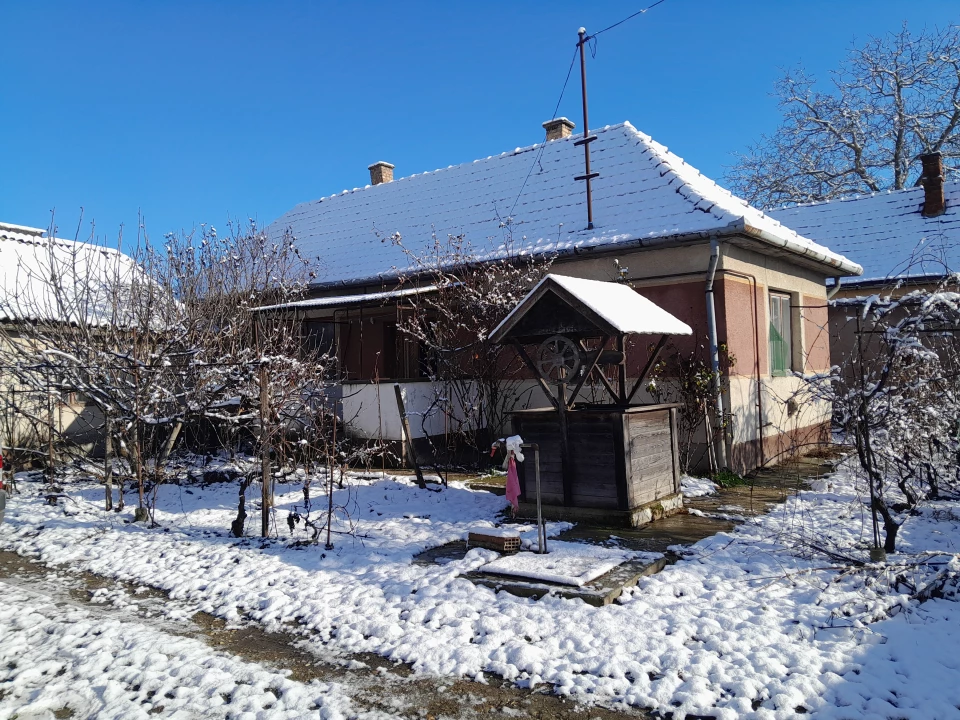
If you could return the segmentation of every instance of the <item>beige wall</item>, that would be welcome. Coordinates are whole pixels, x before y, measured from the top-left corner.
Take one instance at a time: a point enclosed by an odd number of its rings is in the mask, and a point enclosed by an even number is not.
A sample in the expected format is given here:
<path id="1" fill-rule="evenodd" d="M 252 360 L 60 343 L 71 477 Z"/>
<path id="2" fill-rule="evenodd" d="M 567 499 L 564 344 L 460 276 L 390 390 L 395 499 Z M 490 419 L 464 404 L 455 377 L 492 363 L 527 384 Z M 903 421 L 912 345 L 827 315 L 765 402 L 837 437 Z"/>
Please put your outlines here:
<path id="1" fill-rule="evenodd" d="M 819 404 L 796 405 L 790 401 L 804 381 L 795 377 L 772 377 L 768 360 L 769 294 L 771 290 L 791 295 L 791 324 L 794 353 L 793 369 L 807 374 L 829 368 L 829 335 L 825 281 L 828 271 L 819 272 L 758 251 L 723 243 L 715 284 L 719 342 L 725 343 L 736 358 L 724 404 L 732 414 L 731 445 L 741 446 L 740 457 L 754 459 L 756 463 L 771 461 L 767 447 L 775 447 L 778 436 L 790 433 L 796 435 L 805 428 L 819 428 L 829 420 L 829 408 Z M 681 352 L 691 349 L 693 343 L 706 344 L 705 278 L 710 256 L 710 245 L 706 240 L 701 244 L 670 248 L 645 249 L 639 248 L 618 253 L 584 254 L 555 262 L 552 272 L 603 281 L 629 280 L 638 292 L 692 326 L 694 337 L 671 339 Z M 633 371 L 644 363 L 651 338 L 637 337 L 632 340 L 628 362 Z M 364 352 L 372 355 L 378 336 Z M 374 317 L 377 310 L 365 311 L 365 317 Z M 348 357 L 355 355 L 356 350 L 348 350 Z"/>
<path id="2" fill-rule="evenodd" d="M 0 369 L 0 391 L 3 395 L 0 405 L 0 444 L 7 455 L 10 448 L 44 451 L 49 435 L 45 426 L 49 412 L 49 401 L 45 395 L 32 395 L 24 388 L 17 386 L 14 379 L 7 370 Z M 55 397 L 53 405 L 53 421 L 59 436 L 91 452 L 101 444 L 104 424 L 103 416 L 97 408 L 85 404 L 76 397 Z M 17 335 L 8 329 L 6 336 L 0 338 L 0 365 L 8 364 L 15 359 L 7 342 L 17 342 Z M 14 403 L 19 407 L 27 408 L 26 413 L 15 412 L 9 408 Z M 22 451 L 14 456 L 27 456 Z"/>

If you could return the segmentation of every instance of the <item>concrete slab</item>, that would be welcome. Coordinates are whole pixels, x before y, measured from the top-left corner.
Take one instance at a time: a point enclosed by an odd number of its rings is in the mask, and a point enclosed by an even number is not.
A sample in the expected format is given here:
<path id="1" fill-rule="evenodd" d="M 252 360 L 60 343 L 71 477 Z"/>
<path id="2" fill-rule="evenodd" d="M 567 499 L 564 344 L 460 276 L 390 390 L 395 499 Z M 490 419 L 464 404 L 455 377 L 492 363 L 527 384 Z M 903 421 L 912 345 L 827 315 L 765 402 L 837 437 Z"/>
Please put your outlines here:
<path id="1" fill-rule="evenodd" d="M 635 586 L 641 578 L 659 572 L 668 563 L 665 557 L 652 560 L 635 560 L 626 562 L 582 587 L 578 587 L 479 572 L 466 573 L 462 576 L 478 585 L 524 597 L 539 598 L 549 595 L 566 598 L 579 598 L 591 605 L 600 606 L 611 604 L 622 594 L 625 588 Z M 426 565 L 448 562 L 463 558 L 468 550 L 466 542 L 458 541 L 427 550 L 414 558 L 414 563 Z"/>
<path id="2" fill-rule="evenodd" d="M 623 563 L 604 575 L 579 588 L 566 585 L 509 577 L 478 572 L 468 573 L 463 576 L 476 584 L 523 597 L 540 598 L 548 595 L 572 599 L 580 599 L 589 604 L 598 607 L 611 604 L 622 594 L 625 588 L 635 586 L 641 578 L 659 572 L 667 564 L 664 556 L 651 561 L 634 560 Z"/>

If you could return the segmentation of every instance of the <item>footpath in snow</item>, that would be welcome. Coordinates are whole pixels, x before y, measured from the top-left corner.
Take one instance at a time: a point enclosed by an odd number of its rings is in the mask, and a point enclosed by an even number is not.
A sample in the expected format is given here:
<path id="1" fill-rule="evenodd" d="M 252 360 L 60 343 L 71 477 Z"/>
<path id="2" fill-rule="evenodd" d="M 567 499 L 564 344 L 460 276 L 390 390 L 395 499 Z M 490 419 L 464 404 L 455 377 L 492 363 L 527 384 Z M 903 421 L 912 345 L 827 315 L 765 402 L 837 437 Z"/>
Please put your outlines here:
<path id="1" fill-rule="evenodd" d="M 648 708 L 680 718 L 689 713 L 720 718 L 788 718 L 800 713 L 819 718 L 960 718 L 960 610 L 958 603 L 940 599 L 912 605 L 883 587 L 865 582 L 862 575 L 840 573 L 823 559 L 803 556 L 804 538 L 857 539 L 864 531 L 864 507 L 851 479 L 842 473 L 772 512 L 685 549 L 681 561 L 627 591 L 618 603 L 604 607 L 550 597 L 535 601 L 475 586 L 460 576 L 497 557 L 494 552 L 475 548 L 464 559 L 437 566 L 414 565 L 412 556 L 425 549 L 463 538 L 480 523 L 495 524 L 506 502 L 502 498 L 453 484 L 443 492 L 422 491 L 405 478 L 351 476 L 335 502 L 348 509 L 355 535 L 334 535 L 336 549 L 290 543 L 307 537 L 300 525 L 291 538 L 284 521 L 288 509 L 303 507 L 300 486 L 277 489 L 279 540 L 235 539 L 226 533 L 236 509 L 236 486 L 164 487 L 160 493 L 156 529 L 130 523 L 133 511 L 117 514 L 101 510 L 103 487 L 80 481 L 68 484 L 59 506 L 44 505 L 40 485 L 24 480 L 0 530 L 0 545 L 43 561 L 157 587 L 198 608 L 235 622 L 248 617 L 269 628 L 292 622 L 328 653 L 372 652 L 411 664 L 415 671 L 483 679 L 491 672 L 527 688 L 549 682 L 557 693 Z M 936 502 L 903 528 L 902 547 L 955 553 L 960 535 L 960 503 Z"/>

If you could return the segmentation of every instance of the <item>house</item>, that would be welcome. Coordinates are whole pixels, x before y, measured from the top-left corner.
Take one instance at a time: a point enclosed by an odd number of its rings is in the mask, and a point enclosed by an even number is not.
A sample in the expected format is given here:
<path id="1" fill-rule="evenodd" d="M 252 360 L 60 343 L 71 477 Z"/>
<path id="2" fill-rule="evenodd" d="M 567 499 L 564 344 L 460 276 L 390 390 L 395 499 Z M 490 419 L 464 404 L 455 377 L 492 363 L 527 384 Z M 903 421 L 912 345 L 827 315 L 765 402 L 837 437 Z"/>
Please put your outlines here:
<path id="1" fill-rule="evenodd" d="M 24 354 L 16 349 L 31 348 L 35 340 L 27 340 L 23 331 L 24 326 L 93 326 L 109 322 L 117 304 L 111 294 L 118 286 L 116 277 L 134 267 L 131 259 L 115 250 L 97 245 L 49 237 L 43 229 L 0 222 L 0 379 L 0 443 L 6 456 L 12 447 L 25 454 L 44 446 L 48 437 L 46 427 L 53 425 L 56 436 L 89 449 L 98 444 L 103 434 L 103 416 L 80 394 L 62 386 L 57 377 L 49 378 L 50 390 L 39 397 L 35 388 L 26 388 L 15 382 L 10 364 L 24 361 Z"/>
<path id="2" fill-rule="evenodd" d="M 864 266 L 862 277 L 845 277 L 830 288 L 829 295 L 843 301 L 831 305 L 830 314 L 832 364 L 839 365 L 852 354 L 856 343 L 856 312 L 851 309 L 851 301 L 876 295 L 901 296 L 915 289 L 934 287 L 950 273 L 960 271 L 960 181 L 945 182 L 941 154 L 933 153 L 922 157 L 923 169 L 921 184 L 911 188 L 771 210 L 768 214 L 805 236 L 835 248 L 844 254 L 858 259 Z"/>
<path id="3" fill-rule="evenodd" d="M 357 435 L 398 439 L 401 431 L 397 413 L 374 379 L 401 382 L 408 408 L 428 415 L 429 381 L 420 376 L 416 347 L 409 347 L 395 330 L 403 293 L 429 292 L 430 287 L 397 288 L 397 279 L 410 261 L 389 239 L 398 233 L 407 248 L 430 248 L 436 236 L 465 235 L 479 261 L 513 254 L 555 257 L 551 272 L 588 279 L 622 281 L 694 329 L 692 338 L 677 341 L 677 352 L 692 352 L 699 346 L 724 345 L 737 362 L 726 372 L 722 402 L 729 417 L 724 449 L 729 467 L 745 470 L 776 461 L 784 450 L 823 435 L 829 420 L 828 407 L 799 407 L 786 401 L 801 381 L 794 373 L 818 372 L 830 366 L 826 300 L 826 279 L 860 275 L 862 267 L 740 200 L 627 122 L 596 130 L 590 147 L 595 178 L 592 182 L 593 227 L 588 226 L 583 174 L 584 152 L 569 120 L 561 118 L 546 122 L 547 141 L 471 162 L 393 180 L 393 165 L 382 161 L 370 166 L 371 184 L 296 206 L 267 228 L 272 234 L 291 229 L 303 254 L 317 259 L 317 279 L 309 299 L 296 304 L 312 337 L 322 337 L 334 347 L 342 362 L 343 412 Z M 424 421 L 414 433 L 442 432 L 442 426 Z M 545 399 L 534 394 L 529 404 L 545 406 Z"/>

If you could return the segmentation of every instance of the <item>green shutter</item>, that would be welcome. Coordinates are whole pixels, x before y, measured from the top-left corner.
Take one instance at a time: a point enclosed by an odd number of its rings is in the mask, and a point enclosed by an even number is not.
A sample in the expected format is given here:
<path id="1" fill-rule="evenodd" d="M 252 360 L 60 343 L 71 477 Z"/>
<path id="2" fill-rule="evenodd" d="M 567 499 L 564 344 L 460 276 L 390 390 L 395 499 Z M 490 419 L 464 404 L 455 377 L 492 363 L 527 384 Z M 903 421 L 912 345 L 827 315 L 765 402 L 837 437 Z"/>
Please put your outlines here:
<path id="1" fill-rule="evenodd" d="M 789 296 L 770 295 L 770 324 L 769 333 L 770 367 L 771 375 L 787 375 L 791 369 L 791 350 Z"/>
<path id="2" fill-rule="evenodd" d="M 772 320 L 770 326 L 770 360 L 771 374 L 785 374 L 788 368 L 787 357 L 787 344 Z"/>

